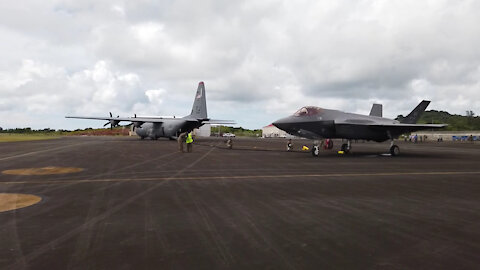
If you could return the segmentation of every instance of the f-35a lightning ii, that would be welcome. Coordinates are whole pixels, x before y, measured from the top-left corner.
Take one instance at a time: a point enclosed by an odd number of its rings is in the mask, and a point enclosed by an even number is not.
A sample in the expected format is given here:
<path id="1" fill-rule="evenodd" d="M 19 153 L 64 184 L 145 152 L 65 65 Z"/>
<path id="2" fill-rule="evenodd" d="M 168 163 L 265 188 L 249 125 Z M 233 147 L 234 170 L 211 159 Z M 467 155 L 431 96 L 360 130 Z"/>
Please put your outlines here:
<path id="1" fill-rule="evenodd" d="M 369 115 L 362 115 L 334 110 L 325 109 L 312 106 L 303 107 L 291 116 L 274 121 L 273 125 L 293 135 L 316 140 L 328 138 L 336 138 L 347 139 L 347 143 L 343 144 L 341 149 L 344 153 L 348 153 L 351 149 L 351 140 L 370 140 L 378 142 L 391 140 L 390 151 L 392 156 L 398 155 L 400 151 L 398 146 L 394 144 L 394 139 L 405 133 L 426 129 L 441 128 L 447 126 L 444 124 L 415 124 L 430 102 L 424 100 L 405 118 L 400 121 L 384 118 L 382 116 L 382 105 L 378 104 L 374 104 Z M 318 156 L 319 152 L 318 142 L 315 141 L 312 151 L 313 156 Z"/>
<path id="2" fill-rule="evenodd" d="M 192 109 L 191 114 L 184 117 L 178 118 L 148 117 L 121 117 L 113 117 L 110 112 L 110 117 L 69 116 L 66 116 L 66 118 L 105 120 L 109 121 L 104 126 L 110 124 L 111 128 L 118 126 L 121 121 L 131 122 L 137 135 L 142 139 L 148 137 L 154 140 L 158 139 L 160 137 L 174 138 L 183 132 L 189 132 L 196 128 L 198 128 L 205 124 L 235 124 L 235 121 L 225 120 L 212 120 L 207 117 L 206 97 L 204 83 L 200 82 L 196 93 Z"/>

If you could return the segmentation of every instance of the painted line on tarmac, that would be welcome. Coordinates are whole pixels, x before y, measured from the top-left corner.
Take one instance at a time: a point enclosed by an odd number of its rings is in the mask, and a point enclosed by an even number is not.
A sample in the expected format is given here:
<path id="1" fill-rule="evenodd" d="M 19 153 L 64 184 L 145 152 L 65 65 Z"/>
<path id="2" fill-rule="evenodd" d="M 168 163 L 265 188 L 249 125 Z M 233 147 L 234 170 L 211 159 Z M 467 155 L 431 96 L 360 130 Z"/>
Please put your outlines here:
<path id="1" fill-rule="evenodd" d="M 0 158 L 0 161 L 6 160 L 13 159 L 21 157 L 29 156 L 41 153 L 49 152 L 66 148 L 82 145 L 88 143 L 80 143 L 76 144 L 64 146 L 42 150 L 31 152 L 20 154 L 12 156 L 4 157 L 5 158 Z"/>
<path id="2" fill-rule="evenodd" d="M 50 184 L 91 183 L 114 182 L 128 182 L 151 181 L 180 180 L 214 180 L 237 179 L 273 178 L 287 178 L 310 177 L 326 178 L 327 177 L 360 177 L 369 176 L 373 177 L 384 176 L 402 176 L 425 175 L 471 175 L 480 174 L 480 171 L 473 171 L 469 172 L 408 172 L 386 173 L 368 173 L 334 174 L 305 174 L 283 175 L 258 175 L 236 176 L 214 176 L 210 177 L 206 176 L 202 177 L 162 177 L 140 178 L 96 179 L 63 180 L 27 181 L 16 181 L 0 182 L 0 184 L 5 184 L 9 185 L 16 184 Z"/>

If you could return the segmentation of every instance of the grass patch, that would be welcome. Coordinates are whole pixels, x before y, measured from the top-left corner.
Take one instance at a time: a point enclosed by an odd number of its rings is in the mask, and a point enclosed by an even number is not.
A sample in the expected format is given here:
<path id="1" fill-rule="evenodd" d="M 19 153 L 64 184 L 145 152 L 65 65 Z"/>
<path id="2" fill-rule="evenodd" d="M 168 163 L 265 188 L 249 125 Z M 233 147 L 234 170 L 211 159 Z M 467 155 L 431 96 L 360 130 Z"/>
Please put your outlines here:
<path id="1" fill-rule="evenodd" d="M 37 134 L 0 134 L 0 143 L 5 142 L 9 142 L 30 141 L 43 140 L 56 139 L 61 137 L 59 136 L 51 135 Z"/>

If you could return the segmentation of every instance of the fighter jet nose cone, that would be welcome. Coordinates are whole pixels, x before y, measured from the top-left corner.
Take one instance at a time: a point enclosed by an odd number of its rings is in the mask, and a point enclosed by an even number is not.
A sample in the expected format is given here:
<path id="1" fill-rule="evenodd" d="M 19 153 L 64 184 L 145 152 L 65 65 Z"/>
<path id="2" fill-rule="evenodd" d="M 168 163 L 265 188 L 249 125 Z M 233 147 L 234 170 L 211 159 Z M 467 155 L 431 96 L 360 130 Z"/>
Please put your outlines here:
<path id="1" fill-rule="evenodd" d="M 283 118 L 278 120 L 274 121 L 276 122 L 271 123 L 276 127 L 283 130 L 288 124 L 289 123 L 288 118 Z"/>

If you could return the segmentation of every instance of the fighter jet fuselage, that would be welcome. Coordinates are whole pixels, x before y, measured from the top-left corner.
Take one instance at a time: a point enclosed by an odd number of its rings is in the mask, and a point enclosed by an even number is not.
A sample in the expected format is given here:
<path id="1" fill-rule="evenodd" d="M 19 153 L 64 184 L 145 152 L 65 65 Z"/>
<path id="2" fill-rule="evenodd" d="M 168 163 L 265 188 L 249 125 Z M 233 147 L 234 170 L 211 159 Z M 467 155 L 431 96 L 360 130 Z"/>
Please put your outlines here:
<path id="1" fill-rule="evenodd" d="M 442 124 L 415 124 L 430 102 L 428 101 L 422 101 L 406 118 L 401 121 L 380 117 L 382 114 L 381 104 L 374 104 L 369 116 L 333 110 L 312 106 L 303 107 L 292 115 L 278 120 L 272 124 L 292 135 L 316 140 L 330 138 L 336 138 L 347 139 L 348 143 L 342 146 L 342 151 L 347 152 L 351 149 L 350 140 L 369 140 L 379 142 L 391 140 L 391 154 L 396 156 L 399 152 L 399 147 L 393 144 L 393 140 L 402 134 L 418 130 L 438 128 L 446 126 Z M 318 155 L 318 147 L 314 145 L 314 155 Z"/>
<path id="2" fill-rule="evenodd" d="M 293 135 L 312 139 L 329 138 L 358 139 L 370 140 L 380 142 L 390 139 L 388 132 L 380 132 L 368 125 L 389 124 L 400 124 L 400 121 L 379 117 L 362 115 L 351 113 L 347 113 L 336 110 L 325 109 L 317 107 L 310 106 L 303 108 L 293 115 L 276 121 L 273 124 L 279 128 Z M 307 113 L 302 113 L 301 110 L 307 110 Z M 398 135 L 393 132 L 390 136 Z"/>

